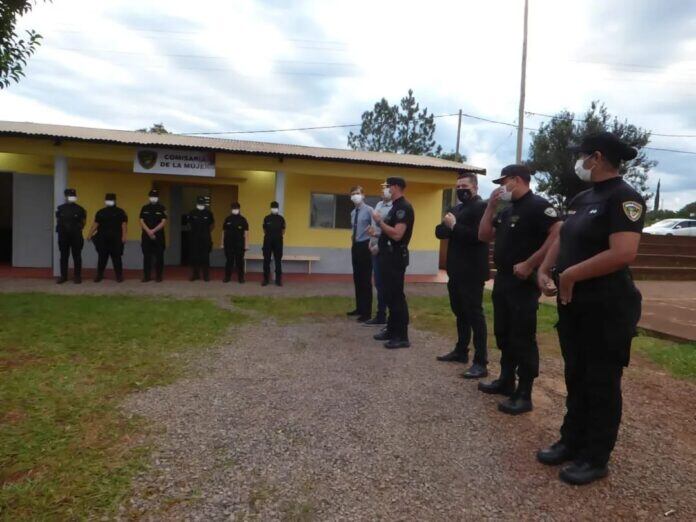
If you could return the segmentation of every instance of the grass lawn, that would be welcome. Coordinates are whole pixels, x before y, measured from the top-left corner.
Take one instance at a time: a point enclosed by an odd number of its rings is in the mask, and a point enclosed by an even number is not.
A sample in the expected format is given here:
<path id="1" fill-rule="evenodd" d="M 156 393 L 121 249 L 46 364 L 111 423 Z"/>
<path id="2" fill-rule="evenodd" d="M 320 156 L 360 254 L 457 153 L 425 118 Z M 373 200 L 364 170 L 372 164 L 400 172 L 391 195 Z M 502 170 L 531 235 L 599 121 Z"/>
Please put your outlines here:
<path id="1" fill-rule="evenodd" d="M 131 437 L 142 429 L 137 420 L 127 418 L 118 410 L 118 403 L 128 394 L 138 390 L 171 382 L 181 374 L 183 366 L 173 355 L 184 350 L 209 346 L 222 336 L 231 324 L 241 320 L 241 316 L 221 309 L 211 302 L 203 300 L 154 299 L 130 297 L 60 296 L 40 294 L 0 294 L 0 519 L 15 520 L 97 518 L 113 509 L 129 486 L 130 478 L 141 467 L 146 449 L 131 443 Z"/>
<path id="2" fill-rule="evenodd" d="M 270 299 L 265 297 L 233 297 L 233 304 L 243 309 L 253 310 L 268 316 L 273 316 L 283 324 L 299 321 L 312 317 L 335 318 L 345 317 L 345 312 L 353 307 L 353 299 L 346 297 L 311 297 Z M 674 376 L 696 380 L 696 343 L 677 343 L 641 334 L 634 340 L 633 350 L 665 368 Z M 447 296 L 429 297 L 411 295 L 408 299 L 411 323 L 414 327 L 438 333 L 444 336 L 454 338 L 456 331 L 453 317 Z M 538 315 L 538 331 L 541 350 L 546 353 L 555 352 L 560 358 L 560 352 L 554 326 L 557 320 L 556 306 L 541 304 Z M 493 349 L 495 342 L 492 332 L 492 305 L 490 291 L 484 293 L 484 310 L 489 328 L 489 348 Z"/>

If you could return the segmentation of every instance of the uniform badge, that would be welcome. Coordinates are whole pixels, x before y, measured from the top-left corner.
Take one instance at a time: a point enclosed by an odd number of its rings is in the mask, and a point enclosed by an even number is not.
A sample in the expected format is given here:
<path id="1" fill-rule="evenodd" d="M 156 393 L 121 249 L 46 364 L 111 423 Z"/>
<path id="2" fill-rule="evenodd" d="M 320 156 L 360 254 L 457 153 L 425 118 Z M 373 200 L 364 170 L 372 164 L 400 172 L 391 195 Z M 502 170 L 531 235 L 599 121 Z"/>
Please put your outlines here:
<path id="1" fill-rule="evenodd" d="M 142 167 L 146 169 L 151 169 L 155 164 L 157 160 L 157 152 L 153 150 L 140 150 L 137 154 L 138 160 Z"/>
<path id="2" fill-rule="evenodd" d="M 628 201 L 623 203 L 623 209 L 628 219 L 634 222 L 638 221 L 642 215 L 643 211 L 643 207 L 641 204 L 634 201 Z"/>
<path id="3" fill-rule="evenodd" d="M 396 217 L 399 219 L 403 219 L 405 216 L 405 211 L 403 210 L 398 210 L 396 213 Z"/>
<path id="4" fill-rule="evenodd" d="M 514 224 L 518 222 L 520 218 L 520 216 L 518 215 L 512 215 L 510 219 L 511 223 Z"/>
<path id="5" fill-rule="evenodd" d="M 544 214 L 548 216 L 549 217 L 554 218 L 558 217 L 557 211 L 553 207 L 549 207 L 544 210 Z"/>

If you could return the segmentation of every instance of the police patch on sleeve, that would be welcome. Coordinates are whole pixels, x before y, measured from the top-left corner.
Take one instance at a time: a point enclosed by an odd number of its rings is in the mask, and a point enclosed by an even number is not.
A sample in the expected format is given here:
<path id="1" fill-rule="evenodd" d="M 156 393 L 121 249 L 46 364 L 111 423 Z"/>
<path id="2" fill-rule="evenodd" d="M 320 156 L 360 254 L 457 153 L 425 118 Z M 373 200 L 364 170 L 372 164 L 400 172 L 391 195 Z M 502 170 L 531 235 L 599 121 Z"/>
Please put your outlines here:
<path id="1" fill-rule="evenodd" d="M 544 214 L 548 216 L 549 217 L 554 218 L 558 217 L 558 214 L 554 207 L 549 207 L 544 210 Z"/>
<path id="2" fill-rule="evenodd" d="M 399 219 L 403 219 L 405 216 L 405 210 L 398 210 L 396 213 L 396 217 Z"/>
<path id="3" fill-rule="evenodd" d="M 630 221 L 634 222 L 638 221 L 641 217 L 643 212 L 643 207 L 640 203 L 633 201 L 627 201 L 622 204 L 624 212 Z"/>

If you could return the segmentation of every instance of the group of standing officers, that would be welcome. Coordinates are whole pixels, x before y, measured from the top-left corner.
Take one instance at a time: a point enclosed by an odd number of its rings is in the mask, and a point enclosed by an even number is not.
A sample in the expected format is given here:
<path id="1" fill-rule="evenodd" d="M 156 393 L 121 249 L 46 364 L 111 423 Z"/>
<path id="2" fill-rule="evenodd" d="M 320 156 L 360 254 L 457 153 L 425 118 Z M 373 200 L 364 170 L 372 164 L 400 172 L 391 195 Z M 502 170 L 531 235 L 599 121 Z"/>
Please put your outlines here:
<path id="1" fill-rule="evenodd" d="M 539 351 L 536 338 L 537 316 L 540 295 L 557 296 L 559 341 L 565 365 L 566 412 L 558 441 L 537 453 L 538 461 L 549 466 L 567 463 L 559 472 L 560 480 L 579 486 L 606 477 L 610 455 L 615 445 L 622 412 L 621 377 L 629 362 L 630 348 L 641 312 L 641 296 L 634 284 L 628 266 L 636 257 L 645 215 L 645 200 L 620 175 L 621 162 L 633 160 L 638 152 L 609 132 L 590 134 L 568 151 L 576 156 L 575 174 L 590 187 L 569 201 L 564 216 L 529 188 L 532 174 L 527 165 L 507 165 L 493 182 L 499 186 L 485 203 L 479 196 L 476 174 L 462 173 L 456 183 L 457 205 L 446 213 L 434 234 L 440 239 L 448 239 L 447 266 L 450 305 L 456 319 L 457 342 L 452 351 L 437 358 L 441 361 L 469 363 L 469 345 L 473 338 L 474 355 L 472 364 L 461 376 L 470 380 L 488 376 L 487 329 L 482 303 L 485 280 L 489 279 L 489 243 L 494 241 L 493 330 L 500 355 L 500 373 L 494 381 L 477 383 L 481 392 L 505 397 L 497 406 L 501 412 L 515 416 L 532 410 L 532 387 L 539 374 Z M 401 178 L 387 178 L 382 201 L 374 211 L 365 204 L 362 187 L 352 188 L 352 256 L 357 309 L 347 313 L 366 325 L 387 324 L 374 338 L 385 341 L 385 348 L 408 348 L 408 309 L 404 293 L 404 274 L 409 262 L 408 246 L 414 222 L 414 210 L 402 195 L 407 183 Z M 378 314 L 372 319 L 372 271 L 377 288 Z"/>
<path id="2" fill-rule="evenodd" d="M 123 282 L 122 258 L 127 237 L 128 216 L 125 211 L 116 205 L 116 193 L 106 193 L 103 208 L 97 212 L 86 238 L 92 241 L 98 254 L 97 271 L 94 282 L 101 282 L 110 257 L 117 282 Z M 87 219 L 87 214 L 84 208 L 77 203 L 76 189 L 69 188 L 64 191 L 66 202 L 58 206 L 56 213 L 56 229 L 60 254 L 60 276 L 56 283 L 61 284 L 68 280 L 69 257 L 73 257 L 74 283 L 82 283 L 82 251 L 84 244 L 83 232 Z M 149 201 L 140 211 L 141 243 L 143 258 L 143 282 L 151 282 L 153 264 L 155 272 L 155 281 L 159 282 L 163 280 L 165 241 L 164 228 L 168 219 L 165 207 L 159 201 L 159 191 L 154 189 L 148 193 Z M 212 236 L 215 220 L 205 196 L 197 196 L 196 207 L 187 214 L 186 219 L 189 229 L 189 258 L 191 269 L 190 281 L 209 279 L 210 253 L 213 245 Z M 244 257 L 247 250 L 249 225 L 245 217 L 241 215 L 239 202 L 232 202 L 230 212 L 223 222 L 221 244 L 226 257 L 224 283 L 231 280 L 232 271 L 236 270 L 239 283 L 245 283 L 245 268 Z M 275 284 L 282 287 L 282 270 L 283 238 L 285 231 L 285 220 L 279 213 L 279 204 L 273 200 L 270 206 L 270 212 L 263 220 L 264 239 L 263 244 L 263 286 L 269 285 L 271 257 L 275 262 Z"/>

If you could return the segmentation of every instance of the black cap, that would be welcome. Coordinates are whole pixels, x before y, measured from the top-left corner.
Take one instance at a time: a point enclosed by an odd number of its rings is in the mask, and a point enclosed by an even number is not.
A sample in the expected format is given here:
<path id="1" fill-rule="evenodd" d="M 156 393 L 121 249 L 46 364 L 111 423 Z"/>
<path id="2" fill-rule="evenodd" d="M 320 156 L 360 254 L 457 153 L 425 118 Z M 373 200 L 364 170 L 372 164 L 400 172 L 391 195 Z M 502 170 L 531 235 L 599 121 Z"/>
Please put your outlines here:
<path id="1" fill-rule="evenodd" d="M 114 193 L 106 193 L 105 196 L 105 200 L 111 200 L 116 201 L 116 194 Z"/>
<path id="2" fill-rule="evenodd" d="M 157 189 L 153 189 L 149 191 L 149 197 L 159 197 L 159 190 Z"/>
<path id="3" fill-rule="evenodd" d="M 208 202 L 206 202 L 206 197 L 204 196 L 197 196 L 197 204 L 202 204 L 204 205 Z"/>
<path id="4" fill-rule="evenodd" d="M 64 191 L 64 196 L 76 196 L 76 190 L 73 188 L 66 188 Z"/>
<path id="5" fill-rule="evenodd" d="M 279 203 L 276 201 L 272 201 L 270 205 L 270 208 L 279 208 Z"/>
<path id="6" fill-rule="evenodd" d="M 506 178 L 511 177 L 519 177 L 527 182 L 531 181 L 531 172 L 529 168 L 525 165 L 519 164 L 513 164 L 505 166 L 501 171 L 500 177 L 491 181 L 495 184 L 501 184 Z"/>
<path id="7" fill-rule="evenodd" d="M 388 177 L 386 180 L 386 184 L 389 186 L 395 185 L 401 187 L 399 188 L 405 189 L 406 187 L 406 182 L 403 178 L 399 177 Z"/>
<path id="8" fill-rule="evenodd" d="M 234 209 L 238 209 L 240 208 L 240 204 L 237 202 L 232 202 L 231 204 L 231 208 Z"/>
<path id="9" fill-rule="evenodd" d="M 584 153 L 591 154 L 595 152 L 600 152 L 609 159 L 628 161 L 633 159 L 639 154 L 637 150 L 621 140 L 615 134 L 608 132 L 599 132 L 584 136 L 580 143 L 567 147 L 567 150 L 574 153 Z"/>

